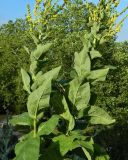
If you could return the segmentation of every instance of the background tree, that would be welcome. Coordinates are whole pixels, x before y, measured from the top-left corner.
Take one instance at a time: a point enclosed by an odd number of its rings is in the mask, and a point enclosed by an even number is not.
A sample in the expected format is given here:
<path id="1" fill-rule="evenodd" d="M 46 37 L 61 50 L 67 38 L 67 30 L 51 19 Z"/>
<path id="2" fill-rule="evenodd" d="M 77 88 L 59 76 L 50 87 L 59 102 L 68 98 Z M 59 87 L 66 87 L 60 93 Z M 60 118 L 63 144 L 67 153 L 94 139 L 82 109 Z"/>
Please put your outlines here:
<path id="1" fill-rule="evenodd" d="M 20 74 L 19 72 L 21 67 L 24 64 L 27 68 L 28 62 L 28 56 L 25 51 L 23 47 L 24 45 L 29 44 L 31 47 L 31 42 L 28 37 L 26 33 L 27 26 L 25 21 L 21 19 L 18 19 L 14 22 L 10 21 L 6 24 L 2 25 L 0 28 L 0 66 L 1 64 L 0 73 L 0 104 L 1 102 L 0 112 L 3 112 L 7 107 L 10 111 L 14 111 L 19 112 L 25 107 L 24 103 L 25 99 L 25 94 L 23 90 L 22 89 Z"/>

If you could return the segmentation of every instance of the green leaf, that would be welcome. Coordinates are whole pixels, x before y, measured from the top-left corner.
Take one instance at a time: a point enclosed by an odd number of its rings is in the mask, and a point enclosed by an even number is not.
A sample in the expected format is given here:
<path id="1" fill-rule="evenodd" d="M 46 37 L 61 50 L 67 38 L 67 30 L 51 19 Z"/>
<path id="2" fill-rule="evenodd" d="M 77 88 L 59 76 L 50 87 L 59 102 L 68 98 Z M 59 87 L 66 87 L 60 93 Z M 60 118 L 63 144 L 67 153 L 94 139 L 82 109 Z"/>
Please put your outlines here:
<path id="1" fill-rule="evenodd" d="M 83 134 L 81 130 L 74 130 L 70 132 L 70 135 L 74 137 L 76 139 L 81 140 L 85 140 L 87 137 L 84 135 Z"/>
<path id="2" fill-rule="evenodd" d="M 68 107 L 68 105 L 64 96 L 63 95 L 62 103 L 65 111 L 61 114 L 60 114 L 65 120 L 69 121 L 68 130 L 69 131 L 70 131 L 74 128 L 75 124 L 74 117 L 72 116 Z"/>
<path id="3" fill-rule="evenodd" d="M 83 140 L 79 140 L 78 143 L 82 146 L 80 147 L 84 147 L 89 153 L 93 155 L 94 153 L 94 142 L 92 138 L 88 139 L 90 140 L 87 139 Z"/>
<path id="4" fill-rule="evenodd" d="M 82 148 L 82 149 L 88 160 L 92 160 L 91 156 L 87 150 L 83 147 Z"/>
<path id="5" fill-rule="evenodd" d="M 107 39 L 103 36 L 104 37 L 101 37 L 99 44 L 101 44 L 101 45 L 105 43 L 106 41 L 107 43 Z"/>
<path id="6" fill-rule="evenodd" d="M 37 48 L 30 54 L 34 54 L 33 55 L 37 61 L 41 56 L 41 55 L 47 52 L 50 48 L 52 44 L 53 43 L 48 43 L 46 44 L 41 44 L 37 45 Z"/>
<path id="7" fill-rule="evenodd" d="M 33 61 L 30 66 L 30 72 L 32 75 L 33 76 L 34 75 L 35 76 L 37 72 L 37 64 L 38 62 L 37 61 Z"/>
<path id="8" fill-rule="evenodd" d="M 53 132 L 58 123 L 59 119 L 59 116 L 57 115 L 53 115 L 48 121 L 44 122 L 42 122 L 38 128 L 38 134 L 39 136 L 44 135 L 48 135 Z"/>
<path id="9" fill-rule="evenodd" d="M 110 157 L 107 155 L 100 155 L 102 156 L 98 156 L 94 159 L 97 160 L 110 160 Z"/>
<path id="10" fill-rule="evenodd" d="M 69 151 L 71 151 L 77 148 L 82 148 L 82 147 L 86 149 L 88 153 L 90 151 L 92 154 L 94 149 L 93 146 L 94 143 L 91 141 L 87 141 L 85 136 L 81 135 L 75 131 L 76 132 L 72 131 L 74 132 L 71 132 L 71 134 L 66 136 L 67 135 L 60 135 L 54 138 L 53 137 L 53 142 L 57 142 L 56 143 L 58 142 L 60 150 L 61 155 L 63 156 Z"/>
<path id="11" fill-rule="evenodd" d="M 16 144 L 15 148 L 15 152 L 16 156 L 15 160 L 37 160 L 39 159 L 40 143 L 40 137 L 32 138 L 34 137 L 29 137 L 29 138 L 23 141 L 18 143 L 19 144 Z"/>
<path id="12" fill-rule="evenodd" d="M 67 121 L 68 121 L 68 131 L 72 130 L 73 129 L 75 124 L 74 119 L 74 118 L 71 114 L 66 100 L 65 98 L 61 93 L 57 92 L 51 96 L 51 101 L 56 114 L 57 114 L 59 115 Z"/>
<path id="13" fill-rule="evenodd" d="M 27 72 L 23 69 L 21 69 L 21 73 L 24 86 L 24 89 L 30 94 L 31 93 L 30 88 L 30 78 Z"/>
<path id="14" fill-rule="evenodd" d="M 14 116 L 13 117 L 10 121 L 10 122 L 13 126 L 20 125 L 26 125 L 31 126 L 32 124 L 32 120 L 29 116 L 27 112 L 21 114 L 20 115 Z"/>
<path id="15" fill-rule="evenodd" d="M 38 45 L 39 41 L 34 34 L 30 33 L 30 35 L 36 45 Z"/>
<path id="16" fill-rule="evenodd" d="M 69 84 L 69 93 L 68 97 L 69 95 L 69 100 L 71 101 L 74 106 L 76 106 L 76 107 L 78 111 L 82 110 L 86 108 L 89 102 L 90 98 L 90 86 L 88 82 L 82 85 L 81 84 L 81 83 L 77 77 L 76 79 L 72 80 Z"/>
<path id="17" fill-rule="evenodd" d="M 107 112 L 101 108 L 96 106 L 91 106 L 89 112 L 88 110 L 88 115 L 90 118 L 90 123 L 93 124 L 98 124 L 107 125 L 111 124 L 115 122 L 115 120 L 111 118 Z"/>
<path id="18" fill-rule="evenodd" d="M 74 137 L 72 136 L 71 136 L 62 135 L 58 136 L 52 139 L 54 143 L 55 142 L 58 142 L 59 143 L 60 151 L 61 155 L 64 156 L 68 151 L 72 150 L 72 146 L 74 139 Z"/>
<path id="19" fill-rule="evenodd" d="M 34 82 L 40 86 L 36 89 L 29 95 L 27 105 L 28 110 L 30 117 L 35 118 L 37 114 L 38 110 L 43 109 L 41 108 L 45 108 L 49 106 L 49 103 L 51 91 L 51 86 L 52 80 L 56 79 L 59 73 L 61 67 L 58 67 L 46 73 L 41 76 L 41 75 L 38 77 L 36 82 Z"/>
<path id="20" fill-rule="evenodd" d="M 106 76 L 109 70 L 109 68 L 105 68 L 107 69 L 103 69 L 95 70 L 91 71 L 89 77 L 88 75 L 87 79 L 92 80 L 92 84 L 93 84 L 98 81 L 104 81 L 106 78 Z"/>
<path id="21" fill-rule="evenodd" d="M 116 70 L 118 67 L 111 65 L 105 65 L 105 67 L 111 69 L 112 70 Z"/>
<path id="22" fill-rule="evenodd" d="M 40 110 L 42 108 L 48 107 L 49 105 L 50 96 L 51 90 L 51 81 L 47 80 L 48 81 L 44 81 L 42 85 L 35 90 L 29 95 L 27 105 L 29 116 L 34 119 L 36 118 L 38 110 Z M 42 104 L 40 105 L 39 106 L 41 98 L 43 100 L 44 98 L 44 103 L 40 103 Z"/>
<path id="23" fill-rule="evenodd" d="M 57 67 L 43 74 L 40 73 L 42 72 L 38 73 L 37 73 L 36 77 L 36 81 L 35 82 L 32 86 L 31 88 L 34 90 L 36 87 L 41 85 L 44 81 L 49 80 L 49 81 L 56 80 L 58 76 L 59 72 L 61 68 L 60 66 L 58 67 Z"/>
<path id="24" fill-rule="evenodd" d="M 91 59 L 102 57 L 102 56 L 99 51 L 98 51 L 93 48 L 90 52 Z"/>
<path id="25" fill-rule="evenodd" d="M 24 47 L 25 51 L 30 55 L 29 49 L 25 46 Z"/>
<path id="26" fill-rule="evenodd" d="M 88 47 L 84 47 L 82 51 L 79 53 L 76 52 L 75 54 L 74 63 L 74 68 L 77 73 L 79 77 L 84 77 L 88 74 L 89 74 L 91 68 L 91 64 L 90 59 L 88 53 L 89 50 Z"/>
<path id="27" fill-rule="evenodd" d="M 91 32 L 94 36 L 97 35 L 98 30 L 99 32 L 100 27 L 101 26 L 97 24 L 99 23 L 95 22 L 91 28 Z"/>
<path id="28" fill-rule="evenodd" d="M 31 137 L 33 137 L 34 133 L 34 131 L 32 131 L 30 132 L 26 134 L 25 134 L 19 138 L 19 141 L 23 141 Z"/>

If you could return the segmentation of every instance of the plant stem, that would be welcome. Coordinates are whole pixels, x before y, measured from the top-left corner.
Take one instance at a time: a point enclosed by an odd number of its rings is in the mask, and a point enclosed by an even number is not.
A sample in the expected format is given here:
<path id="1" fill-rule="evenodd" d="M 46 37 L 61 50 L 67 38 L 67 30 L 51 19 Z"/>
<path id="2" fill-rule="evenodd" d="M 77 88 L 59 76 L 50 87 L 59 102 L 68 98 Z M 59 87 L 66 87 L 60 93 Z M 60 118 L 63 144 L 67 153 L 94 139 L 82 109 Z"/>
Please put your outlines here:
<path id="1" fill-rule="evenodd" d="M 36 119 L 34 119 L 34 137 L 36 137 L 36 132 L 37 128 L 36 127 Z"/>

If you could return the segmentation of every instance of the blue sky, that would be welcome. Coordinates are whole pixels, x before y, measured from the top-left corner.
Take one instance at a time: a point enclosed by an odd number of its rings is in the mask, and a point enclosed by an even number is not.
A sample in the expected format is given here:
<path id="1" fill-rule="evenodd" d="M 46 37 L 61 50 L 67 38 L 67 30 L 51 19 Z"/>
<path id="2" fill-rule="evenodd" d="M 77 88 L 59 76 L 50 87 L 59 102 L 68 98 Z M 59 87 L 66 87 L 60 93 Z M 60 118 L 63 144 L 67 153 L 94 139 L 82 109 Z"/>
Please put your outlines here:
<path id="1" fill-rule="evenodd" d="M 6 23 L 9 20 L 15 20 L 17 18 L 24 18 L 26 13 L 26 5 L 29 3 L 33 8 L 35 0 L 0 0 L 0 24 Z M 128 40 L 128 18 L 125 22 L 123 27 L 121 31 L 118 35 L 118 41 L 121 41 Z M 128 5 L 128 0 L 121 0 L 120 5 L 118 8 L 118 11 L 120 11 L 125 7 Z M 95 3 L 96 3 L 99 1 L 97 0 L 89 0 Z M 128 10 L 127 13 L 128 15 Z"/>

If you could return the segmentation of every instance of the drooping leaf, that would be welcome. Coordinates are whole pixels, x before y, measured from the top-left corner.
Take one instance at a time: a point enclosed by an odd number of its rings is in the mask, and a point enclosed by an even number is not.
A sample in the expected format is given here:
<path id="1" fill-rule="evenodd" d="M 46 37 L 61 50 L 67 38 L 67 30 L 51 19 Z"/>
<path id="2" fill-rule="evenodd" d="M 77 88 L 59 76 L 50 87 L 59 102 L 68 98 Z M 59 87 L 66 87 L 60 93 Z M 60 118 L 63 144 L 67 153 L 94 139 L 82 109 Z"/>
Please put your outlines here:
<path id="1" fill-rule="evenodd" d="M 39 136 L 44 135 L 48 135 L 53 132 L 53 131 L 57 125 L 59 120 L 59 116 L 57 115 L 53 115 L 48 121 L 44 122 L 42 122 L 38 128 L 38 135 L 41 135 Z"/>
<path id="2" fill-rule="evenodd" d="M 31 93 L 30 88 L 30 78 L 27 72 L 23 69 L 21 69 L 22 80 L 24 85 L 24 89 L 30 94 Z"/>
<path id="3" fill-rule="evenodd" d="M 115 120 L 111 118 L 107 112 L 101 108 L 96 106 L 91 106 L 89 112 L 88 110 L 88 115 L 90 118 L 90 123 L 93 124 L 98 124 L 107 125 L 111 124 L 115 122 Z"/>
<path id="4" fill-rule="evenodd" d="M 82 110 L 86 108 L 89 102 L 90 98 L 90 86 L 88 82 L 82 85 L 81 84 L 81 83 L 78 78 L 76 78 L 70 82 L 69 85 L 69 99 L 72 103 L 77 109 L 78 111 Z"/>
<path id="5" fill-rule="evenodd" d="M 37 160 L 39 159 L 40 143 L 40 139 L 39 137 L 33 138 L 34 137 L 29 137 L 29 138 L 16 144 L 15 148 L 15 152 L 16 156 L 15 160 Z"/>
<path id="6" fill-rule="evenodd" d="M 63 118 L 69 122 L 68 129 L 68 131 L 70 131 L 74 128 L 75 124 L 74 118 L 70 112 L 68 105 L 64 96 L 63 95 L 62 103 L 64 108 L 64 112 L 61 114 L 60 114 Z"/>
<path id="7" fill-rule="evenodd" d="M 27 112 L 26 112 L 24 113 L 23 113 L 19 115 L 13 116 L 11 120 L 10 119 L 10 123 L 14 126 L 19 125 L 26 125 L 31 126 L 32 124 L 32 120 L 29 116 Z"/>

